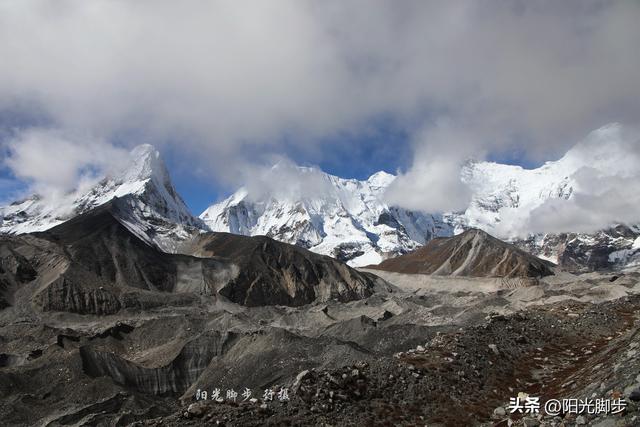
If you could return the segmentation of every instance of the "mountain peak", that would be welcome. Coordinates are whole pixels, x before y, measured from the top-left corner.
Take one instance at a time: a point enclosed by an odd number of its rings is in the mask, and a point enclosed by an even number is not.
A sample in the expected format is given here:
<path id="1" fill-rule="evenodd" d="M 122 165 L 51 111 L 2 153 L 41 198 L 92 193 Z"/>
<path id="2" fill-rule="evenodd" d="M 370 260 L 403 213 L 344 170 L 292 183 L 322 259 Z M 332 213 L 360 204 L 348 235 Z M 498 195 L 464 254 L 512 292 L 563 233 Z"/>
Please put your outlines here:
<path id="1" fill-rule="evenodd" d="M 169 180 L 170 181 L 168 170 L 160 153 L 153 145 L 147 144 L 141 144 L 130 151 L 130 163 L 122 173 L 120 177 L 116 177 L 118 181 L 143 181 L 155 177 L 159 178 L 160 182 L 164 183 Z"/>
<path id="2" fill-rule="evenodd" d="M 158 157 L 159 153 L 155 147 L 156 146 L 146 143 L 145 144 L 141 144 L 132 149 L 131 152 L 132 156 L 135 156 L 141 158 L 149 156 L 154 156 Z"/>
<path id="3" fill-rule="evenodd" d="M 386 172 L 387 171 L 378 171 L 370 176 L 367 180 L 370 185 L 377 187 L 387 187 L 395 180 L 396 176 Z"/>
<path id="4" fill-rule="evenodd" d="M 346 179 L 328 174 L 316 168 L 297 168 L 303 173 L 316 173 L 321 180 L 300 180 L 298 191 L 292 196 L 286 192 L 267 193 L 247 198 L 245 190 L 241 189 L 229 198 L 206 209 L 200 217 L 212 230 L 253 236 L 265 235 L 284 242 L 299 245 L 318 253 L 331 256 L 355 266 L 371 264 L 415 248 L 436 236 L 451 235 L 451 230 L 438 215 L 429 215 L 388 206 L 380 195 L 396 177 L 384 171 L 377 172 L 366 180 Z"/>
<path id="5" fill-rule="evenodd" d="M 174 188 L 167 168 L 158 150 L 148 143 L 135 147 L 130 153 L 130 161 L 120 172 L 107 176 L 88 189 L 78 189 L 56 199 L 46 197 L 29 199 L 0 208 L 0 233 L 19 234 L 47 230 L 76 216 L 116 199 L 121 199 L 123 221 L 135 234 L 145 237 L 164 251 L 174 252 L 178 244 L 192 232 L 187 230 L 207 229 L 206 225 L 200 220 L 192 216 L 184 202 Z"/>
<path id="6" fill-rule="evenodd" d="M 540 277 L 554 274 L 552 270 L 552 264 L 527 253 L 513 245 L 504 242 L 479 229 L 472 229 L 455 236 L 431 240 L 424 246 L 411 253 L 387 260 L 378 265 L 370 268 L 400 273 L 484 277 Z"/>

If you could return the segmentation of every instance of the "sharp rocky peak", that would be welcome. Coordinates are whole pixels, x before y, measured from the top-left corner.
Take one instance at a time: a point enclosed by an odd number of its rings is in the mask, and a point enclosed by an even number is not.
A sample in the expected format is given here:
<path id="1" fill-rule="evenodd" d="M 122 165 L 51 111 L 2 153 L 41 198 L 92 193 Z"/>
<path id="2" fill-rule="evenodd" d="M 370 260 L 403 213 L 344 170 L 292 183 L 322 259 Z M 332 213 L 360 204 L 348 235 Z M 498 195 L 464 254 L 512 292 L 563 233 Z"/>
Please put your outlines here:
<path id="1" fill-rule="evenodd" d="M 0 233 L 19 234 L 46 230 L 74 217 L 116 199 L 122 199 L 122 205 L 129 207 L 123 213 L 125 222 L 136 234 L 144 236 L 165 251 L 173 252 L 184 238 L 191 234 L 190 230 L 207 229 L 206 225 L 190 213 L 186 205 L 173 186 L 168 170 L 158 150 L 150 144 L 143 144 L 134 148 L 130 153 L 130 162 L 119 171 L 109 176 L 105 176 L 89 188 L 80 188 L 57 198 L 45 197 L 34 197 L 0 208 Z"/>

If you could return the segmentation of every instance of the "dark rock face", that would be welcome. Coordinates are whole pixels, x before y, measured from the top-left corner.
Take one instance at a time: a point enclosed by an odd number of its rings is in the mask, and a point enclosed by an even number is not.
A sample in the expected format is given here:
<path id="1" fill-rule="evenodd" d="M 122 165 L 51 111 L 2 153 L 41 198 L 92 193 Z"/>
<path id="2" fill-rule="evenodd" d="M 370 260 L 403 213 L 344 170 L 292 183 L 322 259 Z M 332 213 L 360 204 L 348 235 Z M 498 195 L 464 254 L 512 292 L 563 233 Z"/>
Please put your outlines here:
<path id="1" fill-rule="evenodd" d="M 402 273 L 470 276 L 479 277 L 539 277 L 553 274 L 551 269 L 552 264 L 529 254 L 514 246 L 501 241 L 480 230 L 469 230 L 459 235 L 449 238 L 438 238 L 431 241 L 421 248 L 411 253 L 387 260 L 378 265 L 370 268 Z"/>
<path id="2" fill-rule="evenodd" d="M 383 224 L 395 229 L 400 229 L 404 228 L 402 226 L 393 215 L 389 212 L 383 212 L 378 218 L 374 225 L 379 225 Z"/>
<path id="3" fill-rule="evenodd" d="M 332 257 L 342 262 L 347 262 L 364 254 L 365 252 L 361 250 L 361 246 L 357 244 L 347 243 L 343 243 L 338 245 L 333 249 L 332 253 Z"/>
<path id="4" fill-rule="evenodd" d="M 200 237 L 196 245 L 200 255 L 217 257 L 231 260 L 238 269 L 238 274 L 220 289 L 219 293 L 234 302 L 247 306 L 278 305 L 300 306 L 315 301 L 325 301 L 333 299 L 345 302 L 364 298 L 372 294 L 375 280 L 374 276 L 359 272 L 332 258 L 316 254 L 299 247 L 281 243 L 263 236 L 252 237 L 240 236 L 227 233 L 209 233 Z"/>
<path id="5" fill-rule="evenodd" d="M 361 273 L 329 257 L 317 255 L 298 247 L 278 242 L 266 237 L 247 237 L 223 233 L 209 233 L 200 235 L 194 245 L 198 256 L 167 254 L 144 241 L 126 227 L 127 220 L 120 217 L 120 200 L 116 200 L 72 219 L 45 232 L 24 236 L 7 237 L 0 241 L 0 308 L 9 306 L 13 292 L 22 283 L 36 281 L 31 301 L 43 310 L 96 315 L 114 314 L 124 309 L 148 309 L 169 304 L 185 306 L 201 296 L 214 301 L 218 294 L 236 303 L 249 306 L 280 305 L 296 306 L 327 300 L 351 301 L 371 295 L 377 278 L 366 273 Z"/>
<path id="6" fill-rule="evenodd" d="M 173 290 L 176 282 L 176 263 L 172 261 L 172 255 L 163 253 L 151 247 L 132 233 L 118 221 L 117 201 L 74 218 L 45 232 L 34 234 L 39 237 L 61 245 L 68 257 L 73 259 L 73 270 L 83 270 L 88 274 L 93 274 L 108 283 L 119 283 L 131 287 L 168 292 Z"/>

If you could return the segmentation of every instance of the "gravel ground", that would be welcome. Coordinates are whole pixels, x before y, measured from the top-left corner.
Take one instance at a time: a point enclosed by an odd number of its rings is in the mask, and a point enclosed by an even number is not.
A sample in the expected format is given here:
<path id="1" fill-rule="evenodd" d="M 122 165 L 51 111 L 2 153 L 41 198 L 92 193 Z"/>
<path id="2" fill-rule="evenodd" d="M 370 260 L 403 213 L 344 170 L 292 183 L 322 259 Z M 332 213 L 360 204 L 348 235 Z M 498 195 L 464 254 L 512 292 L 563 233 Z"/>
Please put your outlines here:
<path id="1" fill-rule="evenodd" d="M 271 307 L 245 308 L 234 305 L 209 305 L 201 300 L 186 306 L 161 306 L 101 316 L 33 312 L 18 318 L 0 314 L 0 416 L 5 425 L 76 425 L 80 426 L 147 425 L 212 425 L 245 426 L 281 425 L 346 426 L 577 425 L 616 426 L 639 425 L 635 398 L 640 396 L 638 315 L 640 311 L 638 272 L 617 277 L 612 274 L 558 275 L 539 281 L 505 283 L 495 279 L 454 279 L 423 276 L 384 276 L 395 286 L 391 292 L 381 292 L 363 300 L 346 303 L 335 301 L 300 307 Z M 511 416 L 506 405 L 520 393 L 540 397 L 542 404 L 549 399 L 576 398 L 625 398 L 629 404 L 623 414 L 591 416 Z M 240 391 L 246 386 L 254 390 L 255 402 L 195 401 L 196 390 L 233 389 Z M 289 401 L 262 401 L 262 389 L 289 389 Z"/>
<path id="2" fill-rule="evenodd" d="M 213 424 L 233 426 L 284 425 L 363 425 L 380 426 L 403 425 L 495 425 L 558 426 L 563 425 L 626 426 L 639 425 L 637 406 L 631 395 L 639 386 L 640 365 L 637 360 L 636 349 L 640 350 L 640 336 L 637 332 L 640 297 L 630 297 L 597 305 L 572 301 L 532 308 L 509 315 L 490 314 L 481 324 L 446 333 L 438 333 L 424 345 L 372 361 L 364 361 L 330 370 L 307 370 L 299 373 L 297 383 L 290 385 L 295 392 L 289 402 L 263 402 L 236 404 L 207 402 L 186 403 L 174 415 L 144 422 L 139 425 L 196 425 Z M 522 392 L 540 397 L 542 402 L 554 398 L 626 398 L 628 405 L 623 414 L 594 417 L 571 414 L 561 417 L 507 415 L 508 400 Z"/>

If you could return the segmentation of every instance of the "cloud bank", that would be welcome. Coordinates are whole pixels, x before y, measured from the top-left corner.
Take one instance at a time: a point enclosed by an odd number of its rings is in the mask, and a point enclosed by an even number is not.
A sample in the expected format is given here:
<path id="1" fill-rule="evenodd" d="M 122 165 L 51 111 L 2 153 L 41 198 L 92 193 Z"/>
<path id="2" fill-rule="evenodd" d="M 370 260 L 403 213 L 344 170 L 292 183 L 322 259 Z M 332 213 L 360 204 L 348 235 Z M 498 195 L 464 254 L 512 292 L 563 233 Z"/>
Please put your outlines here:
<path id="1" fill-rule="evenodd" d="M 331 152 L 331 136 L 360 130 L 378 117 L 390 117 L 410 135 L 414 151 L 413 165 L 403 173 L 392 199 L 413 208 L 434 211 L 462 208 L 468 199 L 453 170 L 467 158 L 518 151 L 532 159 L 557 159 L 580 137 L 608 122 L 640 124 L 640 87 L 637 83 L 640 3 L 633 1 L 420 1 L 308 1 L 284 0 L 275 2 L 187 1 L 67 0 L 53 3 L 43 0 L 0 1 L 0 55 L 8 65 L 0 68 L 0 110 L 45 117 L 43 129 L 30 130 L 27 122 L 15 126 L 11 156 L 7 163 L 15 173 L 39 183 L 67 186 L 95 161 L 81 148 L 57 169 L 75 171 L 59 175 L 39 172 L 37 155 L 29 166 L 32 132 L 92 136 L 101 143 L 87 142 L 91 150 L 110 150 L 145 142 L 169 146 L 194 164 L 192 169 L 218 185 L 235 187 L 275 153 L 303 152 L 316 164 Z M 52 138 L 38 147 L 63 154 L 69 145 L 61 138 Z"/>
<path id="2" fill-rule="evenodd" d="M 572 182 L 574 191 L 570 200 L 550 199 L 532 211 L 527 221 L 520 225 L 520 235 L 530 232 L 593 232 L 605 227 L 617 224 L 640 224 L 640 131 L 615 125 L 591 133 L 588 138 L 569 151 L 562 161 L 576 168 L 572 171 L 567 171 Z"/>
<path id="3" fill-rule="evenodd" d="M 20 133 L 6 144 L 10 154 L 4 163 L 19 177 L 34 185 L 32 189 L 42 195 L 49 195 L 53 193 L 63 193 L 74 189 L 81 185 L 88 185 L 95 182 L 96 178 L 115 172 L 130 161 L 128 151 L 113 146 L 101 140 L 83 136 L 72 137 L 59 131 L 35 129 L 30 129 Z"/>

